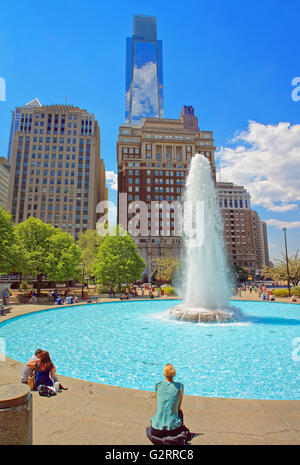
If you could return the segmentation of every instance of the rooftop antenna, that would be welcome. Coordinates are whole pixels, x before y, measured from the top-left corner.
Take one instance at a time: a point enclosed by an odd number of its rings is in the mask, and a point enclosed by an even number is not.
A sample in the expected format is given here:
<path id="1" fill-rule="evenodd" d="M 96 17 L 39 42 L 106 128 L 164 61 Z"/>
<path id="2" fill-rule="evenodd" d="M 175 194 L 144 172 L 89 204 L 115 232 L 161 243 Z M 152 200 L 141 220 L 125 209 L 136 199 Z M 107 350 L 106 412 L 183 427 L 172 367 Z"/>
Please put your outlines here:
<path id="1" fill-rule="evenodd" d="M 219 182 L 221 182 L 221 160 L 219 157 Z"/>
<path id="2" fill-rule="evenodd" d="M 65 100 L 65 105 L 67 105 L 67 101 L 68 97 L 66 95 Z"/>

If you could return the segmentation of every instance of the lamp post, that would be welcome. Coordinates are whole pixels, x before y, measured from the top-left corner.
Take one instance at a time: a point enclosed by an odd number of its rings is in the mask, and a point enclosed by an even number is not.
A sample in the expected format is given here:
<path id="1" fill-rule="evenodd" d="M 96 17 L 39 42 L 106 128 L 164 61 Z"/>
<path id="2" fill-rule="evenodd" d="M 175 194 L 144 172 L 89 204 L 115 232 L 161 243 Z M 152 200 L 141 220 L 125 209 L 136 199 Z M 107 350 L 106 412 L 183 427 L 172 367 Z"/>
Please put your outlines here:
<path id="1" fill-rule="evenodd" d="M 287 270 L 288 286 L 289 296 L 291 295 L 290 292 L 290 280 L 289 273 L 288 256 L 287 247 L 286 232 L 286 228 L 283 228 L 284 234 L 285 244 L 285 248 L 286 262 Z"/>
<path id="2" fill-rule="evenodd" d="M 81 298 L 83 301 L 84 287 L 84 281 L 85 269 L 85 265 L 83 265 L 82 270 L 82 287 L 81 294 Z"/>

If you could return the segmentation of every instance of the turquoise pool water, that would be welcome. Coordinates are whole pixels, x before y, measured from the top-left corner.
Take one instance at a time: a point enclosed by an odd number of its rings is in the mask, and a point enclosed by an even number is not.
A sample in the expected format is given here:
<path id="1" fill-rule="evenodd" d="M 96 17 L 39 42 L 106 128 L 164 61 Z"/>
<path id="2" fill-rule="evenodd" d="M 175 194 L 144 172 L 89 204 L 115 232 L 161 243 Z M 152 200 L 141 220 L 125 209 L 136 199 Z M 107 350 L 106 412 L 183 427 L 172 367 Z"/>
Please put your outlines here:
<path id="1" fill-rule="evenodd" d="M 58 373 L 76 378 L 112 385 L 152 391 L 156 382 L 162 378 L 162 372 L 165 362 L 173 363 L 177 371 L 176 379 L 185 385 L 185 394 L 216 397 L 279 399 L 300 399 L 300 361 L 293 360 L 292 354 L 295 349 L 295 338 L 300 337 L 300 306 L 270 302 L 262 303 L 232 301 L 232 305 L 241 308 L 245 315 L 245 322 L 229 324 L 196 324 L 175 322 L 164 318 L 164 311 L 179 302 L 169 300 L 153 301 L 148 300 L 113 303 L 104 303 L 53 309 L 19 317 L 0 324 L 0 337 L 5 339 L 7 356 L 24 363 L 38 347 L 49 351 Z"/>

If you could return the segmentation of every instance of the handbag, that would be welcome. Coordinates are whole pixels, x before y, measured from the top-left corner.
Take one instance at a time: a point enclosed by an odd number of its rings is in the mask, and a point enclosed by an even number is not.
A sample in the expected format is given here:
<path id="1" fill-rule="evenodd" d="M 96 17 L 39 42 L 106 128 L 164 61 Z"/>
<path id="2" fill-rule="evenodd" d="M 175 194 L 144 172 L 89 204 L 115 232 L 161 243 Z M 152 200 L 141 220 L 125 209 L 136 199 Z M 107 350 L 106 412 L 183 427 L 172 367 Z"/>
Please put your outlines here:
<path id="1" fill-rule="evenodd" d="M 36 362 L 35 367 L 32 372 L 28 377 L 28 379 L 27 381 L 29 386 L 32 391 L 36 390 L 36 376 L 38 369 L 38 365 Z"/>
<path id="2" fill-rule="evenodd" d="M 33 371 L 28 377 L 28 384 L 29 386 L 32 391 L 35 390 L 35 372 Z"/>

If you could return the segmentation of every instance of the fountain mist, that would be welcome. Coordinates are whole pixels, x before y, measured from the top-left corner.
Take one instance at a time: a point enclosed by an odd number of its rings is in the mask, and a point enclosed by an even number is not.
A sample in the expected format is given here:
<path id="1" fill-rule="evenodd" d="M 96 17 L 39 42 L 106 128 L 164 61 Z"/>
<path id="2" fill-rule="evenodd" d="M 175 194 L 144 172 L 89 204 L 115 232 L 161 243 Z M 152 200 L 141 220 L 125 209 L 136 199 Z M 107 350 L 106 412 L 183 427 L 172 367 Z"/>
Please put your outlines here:
<path id="1" fill-rule="evenodd" d="M 209 161 L 200 154 L 196 154 L 192 159 L 186 182 L 183 219 L 183 236 L 184 252 L 183 256 L 184 282 L 184 303 L 171 309 L 169 314 L 174 318 L 187 321 L 232 321 L 238 318 L 240 312 L 229 305 L 229 301 L 231 288 L 224 249 L 223 236 L 223 227 L 219 210 L 217 193 L 212 179 Z"/>

